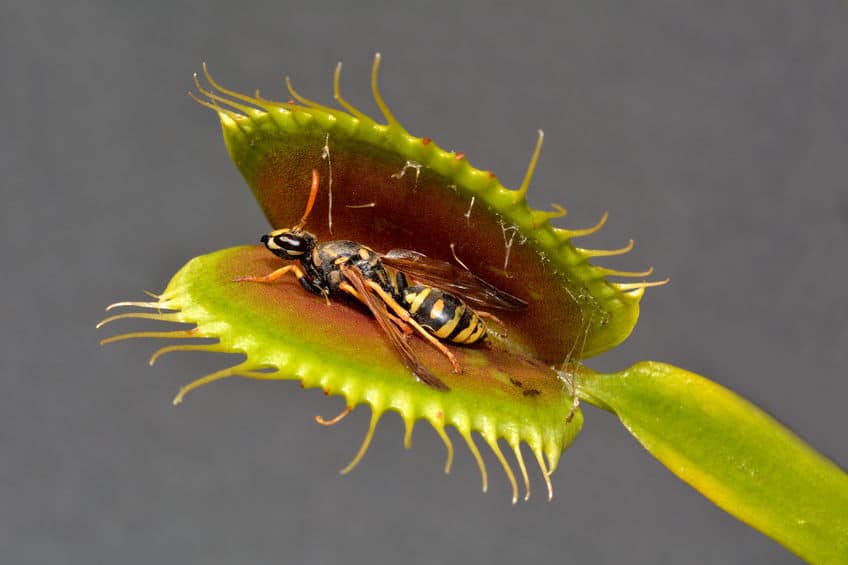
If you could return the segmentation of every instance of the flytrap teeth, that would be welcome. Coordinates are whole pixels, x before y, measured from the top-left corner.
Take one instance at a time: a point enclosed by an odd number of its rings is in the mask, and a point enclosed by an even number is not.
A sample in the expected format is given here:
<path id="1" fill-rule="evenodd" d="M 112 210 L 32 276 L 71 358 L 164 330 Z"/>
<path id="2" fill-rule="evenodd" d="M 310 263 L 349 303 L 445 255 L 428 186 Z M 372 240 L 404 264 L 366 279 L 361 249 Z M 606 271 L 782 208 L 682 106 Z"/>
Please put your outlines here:
<path id="1" fill-rule="evenodd" d="M 162 347 L 154 352 L 148 361 L 149 366 L 153 366 L 161 356 L 167 353 L 182 351 L 186 352 L 190 351 L 207 352 L 214 352 L 221 351 L 220 346 L 216 343 L 214 344 L 176 344 Z M 196 335 L 192 335 L 191 337 L 196 337 Z"/>
<path id="2" fill-rule="evenodd" d="M 348 465 L 340 470 L 340 474 L 347 474 L 354 470 L 365 456 L 372 442 L 378 424 L 384 412 L 372 408 L 372 413 L 367 431 L 358 451 Z M 518 482 L 509 462 L 498 444 L 498 437 L 491 436 L 483 438 L 502 466 L 511 489 L 511 504 L 516 504 L 519 499 Z M 460 435 L 464 438 L 480 472 L 483 492 L 488 492 L 488 469 L 470 431 L 461 431 Z M 521 451 L 519 444 L 511 444 L 520 471 L 525 493 L 522 500 L 529 500 L 531 489 L 529 475 Z M 449 473 L 453 461 L 454 451 L 452 442 L 444 429 L 433 425 L 447 447 L 447 458 L 445 466 L 445 473 Z M 548 491 L 548 500 L 552 499 L 553 494 L 549 476 L 550 472 L 544 461 L 544 457 L 539 453 L 537 457 Z M 325 426 L 332 426 L 342 420 L 351 412 L 352 408 L 348 407 L 331 420 L 326 420 L 320 416 L 315 417 L 316 422 Z M 403 444 L 408 447 L 411 443 L 411 435 L 412 426 L 407 426 Z"/>
<path id="3" fill-rule="evenodd" d="M 281 378 L 273 371 L 269 372 L 264 370 L 266 367 L 255 366 L 247 362 L 244 362 L 212 373 L 197 379 L 182 387 L 172 401 L 173 405 L 181 404 L 188 393 L 210 383 L 235 376 L 260 380 L 278 380 Z"/>
<path id="4" fill-rule="evenodd" d="M 183 351 L 226 352 L 215 336 L 202 334 L 198 327 L 185 330 L 167 331 L 145 331 L 122 334 L 103 339 L 102 344 L 129 339 L 144 338 L 184 339 L 191 338 L 217 339 L 214 343 L 169 344 L 158 349 L 151 355 L 149 363 L 152 367 L 163 354 Z M 181 404 L 189 393 L 208 384 L 232 377 L 239 377 L 263 380 L 276 380 L 281 378 L 276 369 L 259 366 L 249 360 L 195 379 L 181 388 L 171 402 L 175 405 Z M 479 432 L 503 468 L 510 487 L 512 504 L 516 504 L 519 499 L 519 481 L 499 444 L 497 433 L 490 429 Z M 366 434 L 357 452 L 352 459 L 339 473 L 346 474 L 354 470 L 365 456 L 372 442 L 379 420 L 385 412 L 384 408 L 372 406 L 372 414 Z M 488 470 L 483 457 L 474 439 L 472 430 L 464 425 L 457 429 L 465 441 L 480 472 L 483 492 L 487 492 L 489 484 Z M 520 448 L 520 439 L 516 436 L 506 441 L 513 452 L 524 488 L 523 500 L 529 500 L 531 488 L 527 467 Z M 444 415 L 432 418 L 426 417 L 442 440 L 447 450 L 444 471 L 450 473 L 454 457 L 454 445 L 443 424 Z M 149 319 L 168 322 L 179 322 L 174 312 L 166 314 L 142 312 L 130 312 L 107 317 L 98 327 L 122 319 Z M 551 472 L 546 464 L 540 447 L 533 449 L 548 490 L 548 501 L 552 496 L 552 489 L 549 476 Z M 333 426 L 345 419 L 354 408 L 349 404 L 337 415 L 329 420 L 315 415 L 315 421 L 324 426 Z M 411 445 L 416 418 L 400 413 L 405 423 L 403 442 L 408 449 Z M 109 309 L 129 306 L 153 309 L 162 307 L 162 303 L 125 301 L 110 305 Z"/>
<path id="5" fill-rule="evenodd" d="M 106 312 L 116 308 L 129 307 L 134 307 L 151 309 L 162 310 L 171 310 L 160 301 L 154 302 L 128 301 L 122 302 L 117 302 L 109 305 L 105 308 Z"/>
<path id="6" fill-rule="evenodd" d="M 606 223 L 610 214 L 606 211 L 605 211 L 599 221 L 592 227 L 581 229 L 575 229 L 555 228 L 554 230 L 559 236 L 564 243 L 574 238 L 589 236 L 599 231 Z"/>
<path id="7" fill-rule="evenodd" d="M 335 101 L 352 115 L 361 120 L 365 121 L 369 119 L 367 115 L 347 101 L 341 94 L 340 79 L 342 67 L 342 63 L 338 62 L 333 77 L 333 93 Z"/>
<path id="8" fill-rule="evenodd" d="M 665 279 L 658 281 L 647 281 L 632 283 L 611 283 L 622 292 L 634 292 L 632 291 L 642 292 L 647 288 L 663 286 L 670 282 L 670 278 L 666 277 Z"/>
<path id="9" fill-rule="evenodd" d="M 224 114 L 233 119 L 252 115 L 261 109 L 268 112 L 274 109 L 291 109 L 295 101 L 306 107 L 329 113 L 335 113 L 339 111 L 305 97 L 295 90 L 289 77 L 285 77 L 286 87 L 293 101 L 288 103 L 279 102 L 263 98 L 258 89 L 252 97 L 221 86 L 213 77 L 204 61 L 202 68 L 204 78 L 211 88 L 207 88 L 202 85 L 197 74 L 194 75 L 195 86 L 202 98 L 192 92 L 187 93 L 198 103 L 216 112 Z M 374 58 L 371 74 L 371 86 L 374 100 L 390 127 L 405 131 L 397 120 L 384 100 L 379 89 L 378 80 L 381 57 L 378 52 Z M 342 108 L 360 120 L 371 120 L 368 116 L 344 98 L 341 93 L 340 81 L 342 64 L 340 61 L 336 67 L 333 76 L 333 88 L 334 98 Z"/>
<path id="10" fill-rule="evenodd" d="M 544 131 L 539 128 L 538 133 L 537 141 L 522 183 L 516 192 L 515 201 L 516 203 L 524 200 L 528 191 L 542 148 L 544 139 Z"/>
<path id="11" fill-rule="evenodd" d="M 595 267 L 605 276 L 612 276 L 630 278 L 638 278 L 650 276 L 654 271 L 653 266 L 644 271 L 624 271 L 602 267 Z"/>
<path id="12" fill-rule="evenodd" d="M 543 222 L 563 217 L 567 215 L 567 210 L 563 206 L 553 203 L 555 204 L 551 204 L 553 210 L 533 210 L 531 214 L 531 220 L 534 229 L 538 228 Z"/>
<path id="13" fill-rule="evenodd" d="M 516 504 L 518 499 L 518 487 L 516 479 L 511 467 L 507 461 L 498 443 L 497 437 L 488 436 L 484 438 L 502 466 L 512 489 L 512 504 Z"/>
<path id="14" fill-rule="evenodd" d="M 264 380 L 273 380 L 281 378 L 275 371 L 267 371 L 248 362 L 244 362 L 212 373 L 199 378 L 182 387 L 172 401 L 174 405 L 181 404 L 189 392 L 217 381 L 236 376 Z M 188 330 L 132 332 L 103 339 L 104 344 L 127 339 L 150 338 L 181 339 L 202 337 L 196 327 Z M 502 466 L 511 488 L 511 502 L 516 505 L 519 497 L 518 481 L 507 459 L 499 445 L 497 435 L 491 432 L 482 436 Z M 367 432 L 359 449 L 349 464 L 341 470 L 341 474 L 348 474 L 361 462 L 370 447 L 378 422 L 385 411 L 372 409 L 372 415 Z M 223 350 L 218 342 L 203 344 L 173 344 L 162 347 L 155 351 L 148 362 L 151 366 L 163 355 L 171 352 L 186 351 L 218 352 Z M 469 429 L 460 431 L 480 471 L 483 492 L 488 492 L 488 471 L 484 460 Z M 509 442 L 519 468 L 525 491 L 523 499 L 528 500 L 531 492 L 529 476 L 519 443 L 515 440 Z M 435 430 L 446 446 L 447 454 L 444 469 L 445 473 L 449 473 L 454 459 L 454 446 L 443 425 L 431 421 Z M 135 319 L 153 319 L 165 321 L 174 321 L 172 317 L 158 314 L 130 313 L 107 318 L 104 323 L 126 318 Z M 328 420 L 320 416 L 315 417 L 316 422 L 325 426 L 332 426 L 341 422 L 354 409 L 348 405 L 336 416 Z M 536 455 L 551 500 L 552 494 L 548 470 L 540 451 Z M 404 418 L 406 425 L 404 436 L 404 445 L 410 448 L 415 420 L 411 418 Z"/>
<path id="15" fill-rule="evenodd" d="M 576 248 L 576 250 L 585 256 L 590 258 L 599 257 L 617 256 L 626 254 L 633 250 L 635 244 L 633 239 L 630 239 L 628 244 L 626 246 L 616 249 L 594 249 Z"/>
<path id="16" fill-rule="evenodd" d="M 102 345 L 132 339 L 156 338 L 157 339 L 185 339 L 189 338 L 202 337 L 197 334 L 197 328 L 193 328 L 188 330 L 164 331 L 144 331 L 121 334 L 105 338 L 99 342 Z"/>
<path id="17" fill-rule="evenodd" d="M 168 313 L 156 313 L 134 312 L 112 315 L 100 321 L 94 328 L 99 329 L 112 322 L 123 319 L 144 319 L 168 322 L 179 322 L 179 319 L 176 313 L 172 312 Z"/>

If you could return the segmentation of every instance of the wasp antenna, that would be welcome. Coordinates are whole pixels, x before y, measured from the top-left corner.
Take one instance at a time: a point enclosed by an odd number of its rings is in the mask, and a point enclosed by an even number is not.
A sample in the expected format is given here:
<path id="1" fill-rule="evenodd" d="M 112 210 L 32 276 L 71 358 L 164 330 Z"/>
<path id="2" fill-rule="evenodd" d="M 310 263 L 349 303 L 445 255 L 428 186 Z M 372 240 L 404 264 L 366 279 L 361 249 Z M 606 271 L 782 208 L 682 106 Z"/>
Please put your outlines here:
<path id="1" fill-rule="evenodd" d="M 396 119 L 388 107 L 381 95 L 378 84 L 379 69 L 381 60 L 381 55 L 379 52 L 375 54 L 371 74 L 371 86 L 373 95 L 376 103 L 386 120 L 389 126 L 398 128 L 404 131 L 404 129 Z"/>
<path id="2" fill-rule="evenodd" d="M 191 344 L 183 345 L 180 344 L 176 345 L 172 345 L 163 347 L 154 352 L 147 363 L 152 367 L 160 357 L 165 354 L 176 351 L 195 351 L 214 352 L 219 350 L 218 344 Z"/>
<path id="3" fill-rule="evenodd" d="M 405 429 L 403 441 L 403 444 L 406 449 L 410 449 L 412 445 L 412 437 L 415 424 L 415 419 L 411 417 L 404 416 L 404 425 Z"/>
<path id="4" fill-rule="evenodd" d="M 444 470 L 445 474 L 449 474 L 451 469 L 454 457 L 454 449 L 452 441 L 446 432 L 443 425 L 439 425 L 433 424 L 434 429 L 442 440 L 446 447 L 447 452 Z"/>
<path id="5" fill-rule="evenodd" d="M 497 441 L 497 436 L 489 437 L 484 436 L 485 440 L 488 444 L 501 464 L 504 470 L 512 490 L 512 505 L 516 504 L 518 499 L 518 487 L 516 478 Z"/>
<path id="6" fill-rule="evenodd" d="M 312 169 L 312 179 L 310 193 L 306 208 L 304 214 L 299 222 L 294 229 L 299 230 L 305 226 L 307 219 L 314 205 L 317 195 L 320 179 L 319 173 L 317 169 Z"/>
<path id="7" fill-rule="evenodd" d="M 549 472 L 540 449 L 533 449 L 536 458 L 546 484 L 548 495 L 548 501 L 551 501 L 553 496 L 553 491 Z"/>
<path id="8" fill-rule="evenodd" d="M 287 76 L 284 78 L 286 86 L 288 92 L 293 99 L 307 107 L 317 109 L 331 113 L 337 112 L 337 110 L 328 107 L 305 97 L 300 94 L 295 90 L 289 77 Z"/>
<path id="9" fill-rule="evenodd" d="M 357 118 L 363 121 L 371 119 L 343 98 L 340 91 L 340 78 L 342 66 L 342 62 L 339 62 L 336 67 L 334 74 L 333 81 L 334 99 L 351 114 Z"/>
<path id="10" fill-rule="evenodd" d="M 375 431 L 378 422 L 382 414 L 372 406 L 372 415 L 368 430 L 359 450 L 351 462 L 344 468 L 340 472 L 340 474 L 347 474 L 355 468 L 364 456 L 369 447 Z"/>
<path id="11" fill-rule="evenodd" d="M 196 97 L 190 92 L 189 94 L 198 102 L 208 107 L 210 103 L 216 112 L 222 112 L 233 118 L 243 117 L 252 111 L 256 111 L 256 107 L 244 105 L 224 97 L 203 87 L 196 72 L 193 76 L 196 87 L 200 93 L 208 98 L 211 102 L 205 103 Z M 225 104 L 240 111 L 234 112 L 220 106 L 218 102 Z"/>
<path id="12" fill-rule="evenodd" d="M 163 331 L 152 331 L 134 332 L 121 334 L 104 339 L 99 342 L 102 345 L 131 339 L 146 338 L 179 339 L 197 337 L 197 328 L 193 328 L 189 330 Z"/>
<path id="13" fill-rule="evenodd" d="M 521 450 L 519 441 L 515 440 L 514 442 L 510 442 L 512 447 L 524 482 L 525 490 L 525 494 L 524 499 L 525 501 L 529 500 L 531 491 L 529 476 Z"/>
<path id="14" fill-rule="evenodd" d="M 602 257 L 623 255 L 631 251 L 634 247 L 634 240 L 630 239 L 627 245 L 618 249 L 604 250 L 577 248 L 577 251 L 588 257 Z"/>
<path id="15" fill-rule="evenodd" d="M 461 432 L 480 470 L 482 482 L 482 492 L 486 493 L 488 489 L 488 479 L 487 470 L 483 459 L 474 441 L 470 431 L 466 430 Z"/>
<path id="16" fill-rule="evenodd" d="M 544 131 L 539 128 L 537 141 L 529 164 L 522 183 L 514 200 L 518 201 L 526 197 L 535 168 L 541 152 L 544 138 Z"/>
<path id="17" fill-rule="evenodd" d="M 338 415 L 329 420 L 325 420 L 324 418 L 319 415 L 315 415 L 315 421 L 319 424 L 325 426 L 332 426 L 342 421 L 345 417 L 351 413 L 352 409 L 350 406 L 346 406 Z"/>
<path id="18" fill-rule="evenodd" d="M 653 266 L 644 271 L 639 272 L 623 271 L 601 267 L 595 267 L 606 276 L 613 276 L 622 277 L 637 278 L 650 276 L 654 271 Z"/>
<path id="19" fill-rule="evenodd" d="M 242 365 L 236 365 L 210 374 L 197 379 L 182 387 L 172 401 L 172 404 L 176 406 L 182 402 L 186 394 L 193 390 L 215 381 L 231 377 L 237 375 L 242 367 Z"/>

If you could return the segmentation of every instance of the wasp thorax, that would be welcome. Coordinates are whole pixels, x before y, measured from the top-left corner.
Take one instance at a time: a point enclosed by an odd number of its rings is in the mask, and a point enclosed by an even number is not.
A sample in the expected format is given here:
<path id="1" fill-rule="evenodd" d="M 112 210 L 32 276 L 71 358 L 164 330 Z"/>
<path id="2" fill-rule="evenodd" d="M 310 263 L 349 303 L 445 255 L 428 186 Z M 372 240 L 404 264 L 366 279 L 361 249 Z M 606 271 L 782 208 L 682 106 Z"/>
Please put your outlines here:
<path id="1" fill-rule="evenodd" d="M 284 259 L 297 259 L 304 255 L 314 247 L 316 239 L 311 233 L 288 229 L 279 229 L 262 236 L 261 241 L 272 253 Z"/>

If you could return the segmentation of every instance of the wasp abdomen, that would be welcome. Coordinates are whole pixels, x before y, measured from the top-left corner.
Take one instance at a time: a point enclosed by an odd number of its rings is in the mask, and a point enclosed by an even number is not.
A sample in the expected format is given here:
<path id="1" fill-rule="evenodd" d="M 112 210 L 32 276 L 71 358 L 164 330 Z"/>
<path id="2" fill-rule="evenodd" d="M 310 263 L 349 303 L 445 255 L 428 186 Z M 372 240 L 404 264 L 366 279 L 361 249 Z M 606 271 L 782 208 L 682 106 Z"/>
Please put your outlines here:
<path id="1" fill-rule="evenodd" d="M 477 314 L 460 299 L 454 295 L 432 287 L 421 285 L 408 286 L 403 291 L 403 305 L 410 313 L 414 320 L 426 328 L 434 335 L 442 340 L 462 344 L 473 344 L 483 339 L 486 335 L 486 326 Z"/>

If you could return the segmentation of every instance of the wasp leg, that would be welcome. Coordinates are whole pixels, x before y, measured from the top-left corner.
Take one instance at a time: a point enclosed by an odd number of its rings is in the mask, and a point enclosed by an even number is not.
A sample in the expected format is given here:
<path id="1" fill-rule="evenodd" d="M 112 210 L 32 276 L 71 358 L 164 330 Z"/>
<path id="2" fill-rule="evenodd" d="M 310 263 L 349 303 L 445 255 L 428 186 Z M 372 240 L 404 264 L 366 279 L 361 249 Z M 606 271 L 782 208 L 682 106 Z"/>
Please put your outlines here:
<path id="1" fill-rule="evenodd" d="M 343 268 L 342 272 L 347 280 L 351 283 L 357 292 L 356 296 L 364 299 L 364 303 L 371 312 L 391 344 L 400 355 L 405 364 L 415 375 L 420 381 L 434 389 L 444 391 L 450 390 L 449 387 L 419 362 L 409 345 L 402 337 L 389 320 L 385 302 L 380 303 L 378 296 L 369 291 L 365 278 L 358 268 Z"/>
<path id="2" fill-rule="evenodd" d="M 371 288 L 403 321 L 411 326 L 423 337 L 447 357 L 451 364 L 454 373 L 461 373 L 462 369 L 456 357 L 446 346 L 411 317 L 410 313 L 406 310 L 388 293 L 374 281 L 366 281 L 367 286 Z"/>
<path id="3" fill-rule="evenodd" d="M 388 318 L 394 323 L 395 323 L 405 336 L 411 336 L 414 332 L 410 325 L 406 323 L 401 319 L 389 312 L 386 312 Z"/>
<path id="4" fill-rule="evenodd" d="M 386 312 L 387 317 L 407 336 L 411 335 L 413 331 L 411 327 L 401 319 L 389 312 Z M 351 295 L 364 304 L 367 304 L 363 296 L 361 296 L 351 284 L 345 281 L 339 285 L 339 289 Z"/>
<path id="5" fill-rule="evenodd" d="M 407 336 L 411 335 L 414 333 L 413 329 L 399 318 L 391 314 L 388 314 L 391 320 L 396 323 L 403 333 Z"/>
<path id="6" fill-rule="evenodd" d="M 339 284 L 339 290 L 346 292 L 361 302 L 365 303 L 365 299 L 351 284 L 345 281 Z"/>
<path id="7" fill-rule="evenodd" d="M 233 279 L 233 282 L 249 282 L 270 283 L 274 282 L 289 272 L 293 272 L 294 275 L 303 288 L 313 294 L 323 296 L 327 306 L 331 304 L 327 290 L 317 286 L 306 277 L 304 272 L 296 265 L 287 265 L 268 274 L 260 277 L 252 276 L 244 276 Z"/>
<path id="8" fill-rule="evenodd" d="M 477 310 L 474 312 L 480 317 L 494 322 L 501 327 L 501 337 L 508 337 L 508 331 L 507 327 L 502 320 L 501 320 L 496 316 L 488 312 Z"/>
<path id="9" fill-rule="evenodd" d="M 296 265 L 292 264 L 280 268 L 264 276 L 243 276 L 233 279 L 233 282 L 248 282 L 271 283 L 277 280 L 289 272 L 293 272 L 298 280 L 305 279 L 305 273 Z"/>

